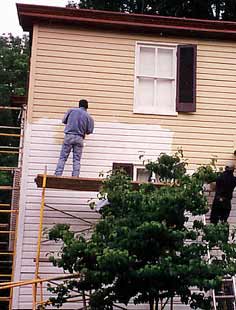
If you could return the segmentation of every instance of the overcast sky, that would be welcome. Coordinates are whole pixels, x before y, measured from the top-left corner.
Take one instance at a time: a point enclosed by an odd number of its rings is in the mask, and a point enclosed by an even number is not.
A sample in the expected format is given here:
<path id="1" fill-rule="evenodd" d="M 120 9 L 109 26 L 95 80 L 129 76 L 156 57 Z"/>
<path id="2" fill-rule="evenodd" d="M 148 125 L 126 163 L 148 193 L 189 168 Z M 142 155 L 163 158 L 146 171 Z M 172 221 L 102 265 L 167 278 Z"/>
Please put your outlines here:
<path id="1" fill-rule="evenodd" d="M 0 0 L 0 35 L 11 32 L 13 35 L 17 35 L 22 36 L 23 32 L 21 27 L 19 24 L 16 7 L 16 3 L 36 4 L 41 5 L 58 6 L 65 7 L 68 1 L 66 0 Z"/>

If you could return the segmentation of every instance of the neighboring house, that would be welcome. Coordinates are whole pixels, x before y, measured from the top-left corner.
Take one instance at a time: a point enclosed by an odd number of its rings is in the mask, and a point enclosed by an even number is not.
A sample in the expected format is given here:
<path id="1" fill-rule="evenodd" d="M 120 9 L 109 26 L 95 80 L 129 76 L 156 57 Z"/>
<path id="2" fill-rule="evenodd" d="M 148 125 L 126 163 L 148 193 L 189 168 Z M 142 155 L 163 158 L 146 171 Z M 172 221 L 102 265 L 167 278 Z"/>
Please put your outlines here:
<path id="1" fill-rule="evenodd" d="M 32 41 L 31 62 L 29 83 L 27 120 L 25 129 L 17 251 L 14 281 L 34 278 L 41 190 L 37 189 L 34 179 L 38 174 L 43 172 L 46 164 L 49 175 L 54 173 L 63 138 L 63 126 L 61 120 L 66 110 L 77 105 L 79 99 L 86 98 L 89 102 L 89 111 L 95 120 L 95 133 L 87 137 L 82 160 L 81 177 L 97 178 L 101 171 L 106 172 L 112 168 L 114 163 L 130 164 L 134 178 L 143 178 L 141 154 L 146 159 L 154 159 L 162 152 L 173 153 L 181 146 L 188 161 L 190 170 L 196 169 L 197 165 L 209 163 L 213 156 L 217 156 L 219 166 L 223 166 L 227 160 L 233 158 L 233 152 L 236 147 L 236 101 L 236 23 L 228 22 L 129 14 L 120 13 L 18 4 L 19 21 L 24 30 L 30 32 Z M 87 201 L 92 197 L 96 197 L 96 193 L 55 190 L 47 190 L 46 202 L 62 210 L 73 211 L 85 219 L 97 220 L 96 213 L 90 211 Z M 32 309 L 32 286 L 25 286 L 14 290 L 13 309 Z M 44 225 L 50 228 L 54 223 L 67 221 L 59 212 L 46 210 Z M 59 272 L 44 260 L 40 265 L 40 277 L 56 276 Z M 54 245 L 43 243 L 41 257 L 45 258 Z M 66 164 L 65 175 L 71 175 L 71 160 Z M 230 219 L 232 223 L 236 221 L 236 213 L 233 209 Z M 73 220 L 72 225 L 76 226 L 79 223 Z"/>

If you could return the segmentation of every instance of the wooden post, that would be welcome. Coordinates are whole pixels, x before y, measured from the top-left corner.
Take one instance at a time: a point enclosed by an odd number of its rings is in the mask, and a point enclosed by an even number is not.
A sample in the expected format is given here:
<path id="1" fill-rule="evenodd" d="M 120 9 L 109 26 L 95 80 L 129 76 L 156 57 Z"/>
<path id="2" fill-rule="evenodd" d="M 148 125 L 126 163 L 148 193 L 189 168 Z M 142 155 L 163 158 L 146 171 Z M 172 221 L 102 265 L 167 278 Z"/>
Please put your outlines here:
<path id="1" fill-rule="evenodd" d="M 45 201 L 46 182 L 47 180 L 47 168 L 45 165 L 45 169 L 43 177 L 42 192 L 41 200 L 40 215 L 39 229 L 38 236 L 37 248 L 36 259 L 35 275 L 35 279 L 38 279 L 39 277 L 39 263 L 41 247 L 41 243 L 43 226 L 43 220 Z M 33 310 L 36 310 L 37 304 L 37 281 L 34 285 L 33 296 Z"/>

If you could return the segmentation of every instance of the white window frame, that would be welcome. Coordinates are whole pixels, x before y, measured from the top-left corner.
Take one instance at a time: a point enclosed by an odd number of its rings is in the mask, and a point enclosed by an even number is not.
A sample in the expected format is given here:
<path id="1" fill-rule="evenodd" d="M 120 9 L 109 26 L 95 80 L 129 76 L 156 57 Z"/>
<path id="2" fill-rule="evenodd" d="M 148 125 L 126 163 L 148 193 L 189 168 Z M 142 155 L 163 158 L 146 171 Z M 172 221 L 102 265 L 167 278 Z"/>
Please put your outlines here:
<path id="1" fill-rule="evenodd" d="M 146 114 L 165 115 L 170 115 L 177 116 L 179 112 L 176 112 L 176 97 L 177 63 L 177 44 L 170 44 L 155 42 L 149 42 L 137 41 L 135 49 L 135 66 L 134 89 L 134 101 L 133 112 L 136 113 Z M 138 83 L 140 77 L 154 78 L 155 83 L 154 94 L 154 102 L 156 102 L 156 87 L 158 79 L 165 79 L 170 80 L 170 78 L 158 77 L 155 67 L 155 72 L 154 76 L 142 75 L 138 75 L 139 71 L 140 47 L 148 47 L 155 48 L 155 57 L 157 57 L 157 49 L 162 47 L 164 48 L 173 50 L 173 66 L 172 87 L 172 93 L 173 111 L 158 111 L 158 107 L 154 105 L 153 107 L 147 107 L 138 105 Z"/>
<path id="2" fill-rule="evenodd" d="M 133 172 L 133 181 L 138 181 L 138 171 L 139 169 L 144 171 L 148 171 L 147 170 L 145 167 L 146 166 L 140 165 L 135 165 L 134 163 Z M 148 183 L 148 180 L 147 181 Z"/>

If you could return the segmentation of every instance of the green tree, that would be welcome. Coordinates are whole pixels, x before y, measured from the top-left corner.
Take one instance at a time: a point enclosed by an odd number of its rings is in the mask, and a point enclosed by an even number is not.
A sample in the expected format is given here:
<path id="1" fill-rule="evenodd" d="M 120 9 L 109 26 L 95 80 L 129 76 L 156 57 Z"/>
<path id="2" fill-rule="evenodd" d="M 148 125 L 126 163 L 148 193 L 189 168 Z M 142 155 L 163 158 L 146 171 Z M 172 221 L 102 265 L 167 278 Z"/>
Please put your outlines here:
<path id="1" fill-rule="evenodd" d="M 109 204 L 100 209 L 101 217 L 89 239 L 82 235 L 76 236 L 66 224 L 57 225 L 49 231 L 49 240 L 62 241 L 63 245 L 59 254 L 50 258 L 54 265 L 62 268 L 69 273 L 79 272 L 81 276 L 75 280 L 68 280 L 56 287 L 48 288 L 56 295 L 50 300 L 59 307 L 73 295 L 72 291 L 82 292 L 86 291 L 91 292 L 89 309 L 96 310 L 113 310 L 114 304 L 119 303 L 127 305 L 131 299 L 137 304 L 142 303 L 148 303 L 151 310 L 163 309 L 166 302 L 171 301 L 173 309 L 173 297 L 179 296 L 182 302 L 189 305 L 194 309 L 210 309 L 211 298 L 203 294 L 213 288 L 218 288 L 224 275 L 233 275 L 236 271 L 236 250 L 233 233 L 229 235 L 229 229 L 228 224 L 204 225 L 200 218 L 208 211 L 206 198 L 201 189 L 205 179 L 196 173 L 192 176 L 187 175 L 182 168 L 182 173 L 178 174 L 178 182 L 173 178 L 169 185 L 157 188 L 151 183 L 142 185 L 138 189 L 134 189 L 129 179 L 125 174 L 118 172 L 113 172 L 104 183 L 102 195 L 108 198 Z M 192 287 L 199 289 L 199 293 L 191 291 Z M 218 249 L 219 255 L 214 255 L 214 249 Z M 208 249 L 212 255 L 209 261 Z"/>
<path id="2" fill-rule="evenodd" d="M 11 96 L 16 95 L 26 95 L 27 89 L 27 83 L 29 63 L 29 41 L 28 36 L 16 37 L 9 33 L 5 35 L 0 36 L 0 106 L 8 106 L 11 101 Z M 0 126 L 19 126 L 19 111 L 1 110 L 0 117 Z M 17 163 L 17 155 L 1 154 L 0 159 L 0 166 L 15 166 Z M 0 146 L 19 146 L 19 139 L 0 136 Z M 20 133 L 13 130 L 1 130 L 5 133 Z"/>
<path id="3" fill-rule="evenodd" d="M 236 19 L 236 4 L 235 0 L 226 0 L 224 3 L 224 9 L 222 14 L 222 18 L 225 20 L 227 20 L 231 21 L 231 20 L 235 21 Z"/>
<path id="4" fill-rule="evenodd" d="M 80 8 L 93 9 L 126 12 L 134 13 L 155 14 L 166 16 L 187 17 L 192 18 L 215 19 L 236 20 L 236 5 L 234 0 L 121 0 L 117 1 L 107 0 L 82 0 L 78 1 L 74 0 L 68 0 L 68 7 Z"/>
<path id="5" fill-rule="evenodd" d="M 25 95 L 27 86 L 29 50 L 29 40 L 27 36 L 23 36 L 23 38 L 15 37 L 12 34 L 0 35 L 0 106 L 7 106 L 11 104 L 11 95 Z M 0 109 L 0 126 L 3 126 L 0 133 L 11 133 L 9 134 L 19 133 L 19 130 L 6 128 L 6 126 L 15 127 L 19 127 L 19 115 L 20 111 L 13 111 Z M 19 138 L 0 135 L 0 143 L 1 151 L 9 151 L 7 147 L 19 147 Z M 18 162 L 18 154 L 0 153 L 0 166 L 17 166 Z M 12 185 L 13 181 L 13 175 L 11 171 L 0 171 L 0 185 Z M 1 273 L 8 274 L 12 273 L 12 266 L 8 263 L 9 257 L 1 256 L 2 263 L 1 264 Z M 0 204 L 11 204 L 11 191 L 5 191 L 1 190 L 0 199 Z M 3 245 L 1 247 L 1 251 L 4 252 L 8 251 L 9 234 L 0 234 L 0 241 Z M 0 224 L 8 224 L 10 230 L 10 215 L 6 213 L 1 213 L 0 220 Z M 5 303 L 1 302 L 1 309 L 4 310 L 9 308 L 7 300 Z M 9 296 L 9 291 L 3 292 L 3 296 Z"/>
<path id="6" fill-rule="evenodd" d="M 29 53 L 29 41 L 28 36 L 24 35 L 22 38 L 17 36 L 15 37 L 11 34 L 0 36 L 0 91 L 1 105 L 8 105 L 12 95 L 26 95 L 26 90 L 28 73 Z"/>

